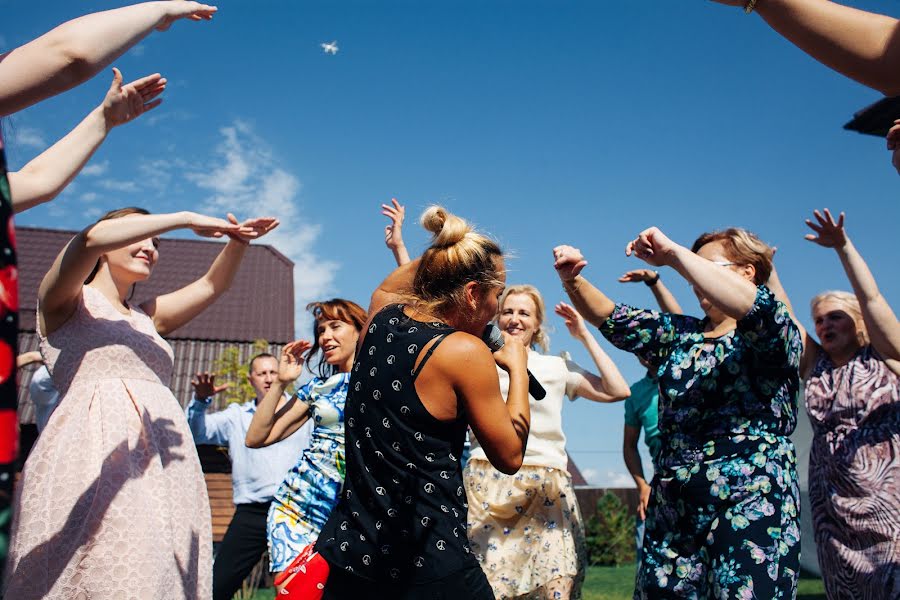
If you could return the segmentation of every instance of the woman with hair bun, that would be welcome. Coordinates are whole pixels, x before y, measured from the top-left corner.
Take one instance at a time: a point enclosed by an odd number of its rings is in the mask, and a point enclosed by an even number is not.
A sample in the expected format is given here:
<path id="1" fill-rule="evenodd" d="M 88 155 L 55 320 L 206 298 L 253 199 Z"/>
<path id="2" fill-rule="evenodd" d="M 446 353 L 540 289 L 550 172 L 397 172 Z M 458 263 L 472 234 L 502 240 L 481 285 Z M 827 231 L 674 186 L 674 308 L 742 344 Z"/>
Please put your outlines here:
<path id="1" fill-rule="evenodd" d="M 802 337 L 788 310 L 766 285 L 771 275 L 773 250 L 751 233 L 735 228 L 700 236 L 690 250 L 674 243 L 655 227 L 643 231 L 625 249 L 654 266 L 671 266 L 691 284 L 706 316 L 702 319 L 635 308 L 613 302 L 580 275 L 587 263 L 579 250 L 565 245 L 554 249 L 555 265 L 564 286 L 578 311 L 615 345 L 646 360 L 659 375 L 659 429 L 662 442 L 648 508 L 642 558 L 636 580 L 635 598 L 794 598 L 799 572 L 799 498 L 793 445 L 788 436 L 795 427 Z"/>
<path id="2" fill-rule="evenodd" d="M 891 307 L 879 291 L 876 281 L 845 231 L 843 213 L 836 222 L 827 208 L 824 215 L 815 210 L 816 222 L 806 221 L 816 233 L 805 236 L 812 242 L 836 251 L 855 293 L 830 291 L 817 295 L 810 304 L 818 343 L 808 336 L 800 370 L 805 380 L 805 403 L 814 430 L 810 456 L 809 483 L 817 554 L 829 599 L 856 598 L 900 598 L 900 434 L 900 325 Z"/>
<path id="3" fill-rule="evenodd" d="M 599 375 L 586 372 L 569 360 L 536 352 L 535 347 L 548 352 L 549 340 L 545 327 L 545 305 L 540 292 L 531 284 L 508 287 L 501 298 L 497 321 L 501 331 L 521 340 L 528 349 L 528 368 L 547 391 L 546 398 L 531 403 L 533 422 L 522 468 L 514 476 L 506 475 L 492 467 L 478 441 L 473 439 L 472 455 L 464 473 L 467 495 L 471 502 L 468 525 L 469 540 L 498 598 L 579 598 L 586 568 L 585 540 L 580 512 L 567 468 L 566 438 L 562 428 L 563 396 L 573 400 L 580 397 L 599 402 L 618 402 L 630 394 L 629 387 L 615 365 L 588 330 L 582 317 L 569 304 L 559 303 L 555 308 L 556 314 L 563 318 L 571 336 L 582 343 L 597 367 Z M 508 377 L 499 369 L 501 393 L 507 394 Z"/>
<path id="4" fill-rule="evenodd" d="M 435 205 L 424 212 L 421 224 L 433 234 L 432 244 L 418 259 L 396 269 L 373 293 L 367 324 L 353 369 L 346 407 L 347 470 L 344 490 L 315 547 L 331 569 L 324 598 L 388 598 L 395 600 L 435 597 L 493 599 L 490 585 L 470 549 L 466 536 L 467 500 L 459 461 L 468 425 L 480 439 L 489 460 L 504 473 L 514 473 L 522 466 L 530 424 L 525 346 L 507 335 L 505 346 L 493 354 L 481 338 L 486 327 L 496 313 L 506 277 L 502 250 L 493 240 L 477 232 L 462 219 Z M 509 401 L 501 396 L 496 364 L 510 373 Z"/>

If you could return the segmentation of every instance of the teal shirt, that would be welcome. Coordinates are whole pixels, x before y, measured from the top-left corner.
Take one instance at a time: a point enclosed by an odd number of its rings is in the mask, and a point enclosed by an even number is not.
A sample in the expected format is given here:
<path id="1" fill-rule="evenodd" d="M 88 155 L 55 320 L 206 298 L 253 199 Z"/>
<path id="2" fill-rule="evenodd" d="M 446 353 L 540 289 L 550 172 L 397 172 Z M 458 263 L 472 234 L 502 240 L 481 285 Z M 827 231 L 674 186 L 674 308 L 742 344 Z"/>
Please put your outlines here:
<path id="1" fill-rule="evenodd" d="M 659 394 L 658 381 L 646 376 L 631 386 L 631 395 L 625 401 L 625 424 L 637 428 L 644 430 L 644 442 L 648 447 L 654 462 L 661 448 L 661 442 L 658 427 L 658 398 Z"/>

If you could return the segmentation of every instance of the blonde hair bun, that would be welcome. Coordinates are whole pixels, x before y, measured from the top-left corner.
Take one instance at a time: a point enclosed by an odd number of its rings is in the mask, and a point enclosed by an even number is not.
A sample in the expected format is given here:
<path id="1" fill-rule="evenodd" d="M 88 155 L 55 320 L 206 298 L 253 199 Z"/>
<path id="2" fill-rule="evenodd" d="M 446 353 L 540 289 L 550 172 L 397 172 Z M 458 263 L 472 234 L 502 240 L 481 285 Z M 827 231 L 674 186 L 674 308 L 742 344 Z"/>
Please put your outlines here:
<path id="1" fill-rule="evenodd" d="M 426 209 L 421 217 L 421 224 L 425 229 L 433 234 L 432 247 L 445 248 L 453 246 L 464 240 L 467 234 L 473 231 L 472 227 L 463 219 L 452 214 L 442 207 L 437 205 L 433 205 Z"/>

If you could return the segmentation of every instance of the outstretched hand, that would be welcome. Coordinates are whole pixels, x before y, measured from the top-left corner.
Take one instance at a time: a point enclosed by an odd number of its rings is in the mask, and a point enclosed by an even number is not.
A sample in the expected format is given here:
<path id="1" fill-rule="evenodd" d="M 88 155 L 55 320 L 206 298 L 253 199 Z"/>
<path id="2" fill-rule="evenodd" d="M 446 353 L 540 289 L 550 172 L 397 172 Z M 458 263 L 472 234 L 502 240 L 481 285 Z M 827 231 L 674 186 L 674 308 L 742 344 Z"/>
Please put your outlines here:
<path id="1" fill-rule="evenodd" d="M 196 2 L 181 0 L 171 0 L 165 4 L 165 13 L 159 22 L 156 27 L 156 31 L 165 31 L 176 21 L 180 19 L 186 19 L 194 21 L 207 20 L 211 20 L 213 16 L 217 11 L 217 7 Z"/>
<path id="2" fill-rule="evenodd" d="M 196 398 L 201 399 L 210 398 L 230 387 L 230 383 L 226 383 L 219 386 L 215 385 L 215 381 L 216 375 L 208 372 L 202 372 L 196 374 L 195 378 L 191 381 Z"/>
<path id="3" fill-rule="evenodd" d="M 307 340 L 298 340 L 287 344 L 283 347 L 279 364 L 278 375 L 279 381 L 286 384 L 295 381 L 302 373 L 302 369 L 306 359 L 306 355 L 312 347 L 314 345 Z"/>
<path id="4" fill-rule="evenodd" d="M 670 258 L 674 253 L 678 245 L 671 240 L 657 227 L 651 227 L 643 231 L 633 240 L 627 244 L 625 251 L 627 256 L 635 255 L 637 257 L 654 266 L 663 266 L 667 265 Z"/>
<path id="5" fill-rule="evenodd" d="M 844 212 L 840 213 L 838 220 L 836 222 L 827 207 L 824 211 L 824 215 L 817 210 L 813 212 L 818 224 L 807 218 L 806 223 L 816 234 L 806 234 L 805 239 L 827 248 L 841 248 L 847 243 L 847 237 L 844 228 Z"/>
<path id="6" fill-rule="evenodd" d="M 653 281 L 658 275 L 656 271 L 648 269 L 637 269 L 635 270 L 631 270 L 622 275 L 618 280 L 620 282 L 627 283 L 644 282 Z"/>
<path id="7" fill-rule="evenodd" d="M 235 215 L 228 213 L 227 219 L 230 224 L 239 226 L 239 230 L 231 232 L 227 234 L 231 239 L 245 244 L 249 243 L 252 239 L 257 239 L 265 235 L 277 227 L 281 223 L 275 217 L 261 217 L 251 218 L 239 223 Z"/>
<path id="8" fill-rule="evenodd" d="M 573 337 L 580 340 L 584 339 L 589 333 L 582 316 L 570 305 L 564 302 L 559 302 L 554 309 L 555 313 L 564 319 L 564 322 L 570 334 Z"/>
<path id="9" fill-rule="evenodd" d="M 391 205 L 384 204 L 380 205 L 382 209 L 381 214 L 391 219 L 391 224 L 385 227 L 385 243 L 387 247 L 393 251 L 404 245 L 402 237 L 402 227 L 405 216 L 405 207 L 398 202 L 395 198 L 391 198 Z"/>
<path id="10" fill-rule="evenodd" d="M 241 224 L 224 219 L 203 215 L 196 213 L 187 213 L 189 221 L 188 226 L 195 234 L 204 237 L 220 238 L 225 235 L 238 234 L 255 237 L 253 231 L 248 228 L 243 230 Z"/>
<path id="11" fill-rule="evenodd" d="M 127 84 L 123 85 L 123 76 L 118 68 L 113 67 L 113 80 L 101 106 L 108 130 L 112 128 L 135 119 L 144 113 L 149 111 L 158 106 L 163 100 L 157 97 L 165 90 L 167 80 L 158 73 L 144 77 Z"/>
<path id="12" fill-rule="evenodd" d="M 585 259 L 580 250 L 568 245 L 561 245 L 553 248 L 554 262 L 554 266 L 561 280 L 565 282 L 574 280 L 588 263 Z"/>

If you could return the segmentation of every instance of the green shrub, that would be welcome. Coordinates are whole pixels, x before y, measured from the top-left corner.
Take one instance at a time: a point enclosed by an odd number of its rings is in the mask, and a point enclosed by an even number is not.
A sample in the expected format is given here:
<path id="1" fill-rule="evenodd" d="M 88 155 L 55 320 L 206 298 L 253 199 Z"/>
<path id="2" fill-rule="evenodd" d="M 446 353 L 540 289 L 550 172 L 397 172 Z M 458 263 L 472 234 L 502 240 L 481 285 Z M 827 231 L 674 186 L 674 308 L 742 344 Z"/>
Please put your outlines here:
<path id="1" fill-rule="evenodd" d="M 630 515 L 627 508 L 617 496 L 609 491 L 597 501 L 596 514 L 585 522 L 586 545 L 588 557 L 588 564 L 592 566 L 617 566 L 634 563 L 635 559 L 635 524 L 634 517 Z"/>

